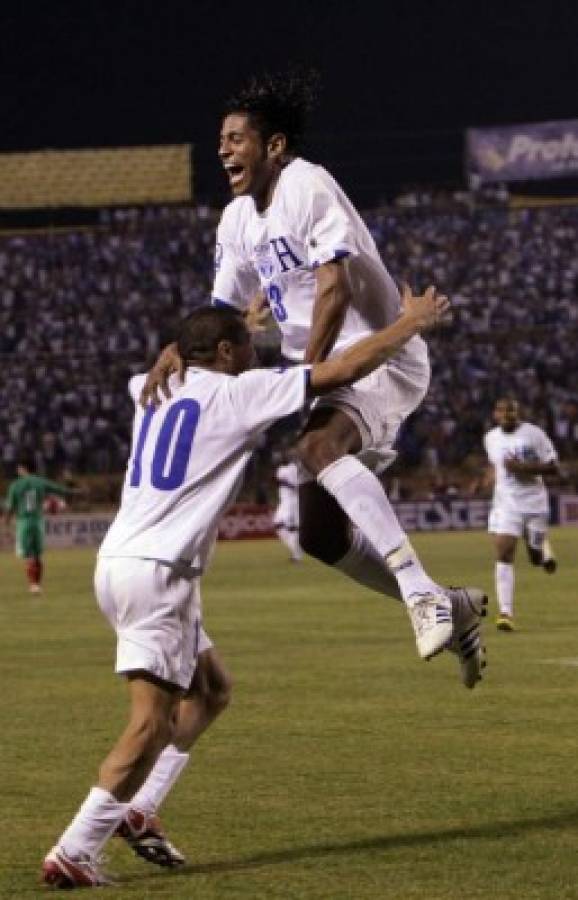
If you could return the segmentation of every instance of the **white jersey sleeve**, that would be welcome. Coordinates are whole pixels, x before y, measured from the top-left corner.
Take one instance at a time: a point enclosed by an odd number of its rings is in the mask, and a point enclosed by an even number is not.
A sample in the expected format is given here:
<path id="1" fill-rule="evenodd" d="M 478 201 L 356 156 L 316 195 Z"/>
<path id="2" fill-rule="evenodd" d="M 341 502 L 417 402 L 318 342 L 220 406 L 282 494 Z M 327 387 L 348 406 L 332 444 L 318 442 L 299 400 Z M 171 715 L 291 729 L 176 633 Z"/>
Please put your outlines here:
<path id="1" fill-rule="evenodd" d="M 557 453 L 551 440 L 542 429 L 536 428 L 535 435 L 536 445 L 536 450 L 541 462 L 545 463 L 556 462 L 558 459 Z"/>
<path id="2" fill-rule="evenodd" d="M 139 401 L 141 392 L 147 377 L 145 374 L 138 374 L 131 377 L 128 384 L 128 391 L 136 407 Z"/>
<path id="3" fill-rule="evenodd" d="M 310 366 L 298 366 L 287 369 L 276 369 L 272 370 L 256 369 L 242 374 L 231 380 L 230 387 L 230 397 L 239 420 L 248 434 L 256 434 L 261 432 L 278 419 L 291 414 L 303 408 L 306 401 L 310 375 Z"/>
<path id="4" fill-rule="evenodd" d="M 310 170 L 309 177 L 303 187 L 301 214 L 306 210 L 306 215 L 303 217 L 307 227 L 306 244 L 308 255 L 308 264 L 313 268 L 335 260 L 358 254 L 357 243 L 352 217 L 341 203 L 339 194 L 335 191 L 333 182 L 324 176 L 324 170 L 317 168 Z"/>
<path id="5" fill-rule="evenodd" d="M 244 252 L 242 243 L 239 239 L 240 225 L 235 221 L 238 205 L 231 205 L 225 209 L 218 227 L 215 250 L 215 275 L 213 289 L 213 303 L 217 305 L 222 304 L 231 305 L 243 310 L 247 308 L 250 301 L 259 289 L 259 277 L 253 265 Z"/>

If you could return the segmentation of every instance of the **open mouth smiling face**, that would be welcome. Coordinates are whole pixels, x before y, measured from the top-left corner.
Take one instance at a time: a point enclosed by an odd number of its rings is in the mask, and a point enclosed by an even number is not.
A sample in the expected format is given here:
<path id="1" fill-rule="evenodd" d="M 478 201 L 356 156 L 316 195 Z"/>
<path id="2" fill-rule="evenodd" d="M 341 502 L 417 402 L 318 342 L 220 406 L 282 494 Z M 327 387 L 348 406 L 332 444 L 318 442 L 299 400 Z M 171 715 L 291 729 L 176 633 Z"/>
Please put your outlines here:
<path id="1" fill-rule="evenodd" d="M 220 159 L 228 178 L 231 189 L 234 195 L 252 194 L 261 189 L 270 177 L 270 167 L 267 162 L 265 146 L 260 134 L 250 123 L 249 117 L 245 114 L 240 113 L 227 115 L 224 119 L 220 137 L 219 154 Z"/>
<path id="2" fill-rule="evenodd" d="M 241 185 L 244 180 L 246 168 L 241 164 L 237 163 L 229 162 L 224 164 L 224 168 L 227 174 L 230 184 L 233 189 Z"/>

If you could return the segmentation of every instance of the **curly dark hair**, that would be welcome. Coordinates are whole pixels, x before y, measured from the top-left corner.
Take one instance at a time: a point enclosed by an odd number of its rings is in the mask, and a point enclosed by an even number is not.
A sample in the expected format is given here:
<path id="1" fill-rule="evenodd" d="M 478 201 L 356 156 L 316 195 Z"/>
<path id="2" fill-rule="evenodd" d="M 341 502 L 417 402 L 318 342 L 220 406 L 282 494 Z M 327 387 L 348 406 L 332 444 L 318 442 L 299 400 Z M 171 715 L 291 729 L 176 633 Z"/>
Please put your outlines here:
<path id="1" fill-rule="evenodd" d="M 316 104 L 319 85 L 319 73 L 313 69 L 303 69 L 293 65 L 287 71 L 254 76 L 235 94 L 226 101 L 224 109 L 224 116 L 236 113 L 243 113 L 249 116 L 251 123 L 266 142 L 274 133 L 283 133 L 287 141 L 287 149 L 291 152 L 298 149 L 302 141 L 308 115 Z"/>

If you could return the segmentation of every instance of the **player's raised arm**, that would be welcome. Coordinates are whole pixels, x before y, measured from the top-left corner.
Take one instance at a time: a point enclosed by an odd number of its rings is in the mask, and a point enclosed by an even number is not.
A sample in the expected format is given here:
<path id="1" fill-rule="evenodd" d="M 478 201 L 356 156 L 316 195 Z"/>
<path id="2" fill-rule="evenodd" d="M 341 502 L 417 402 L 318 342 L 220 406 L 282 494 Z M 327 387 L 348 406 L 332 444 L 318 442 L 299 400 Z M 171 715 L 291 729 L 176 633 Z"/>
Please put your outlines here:
<path id="1" fill-rule="evenodd" d="M 429 287 L 422 296 L 414 296 L 409 287 L 405 284 L 402 296 L 402 314 L 396 322 L 384 329 L 361 340 L 337 356 L 323 362 L 317 363 L 311 369 L 310 383 L 311 391 L 315 394 L 321 394 L 347 384 L 353 383 L 371 372 L 400 349 L 414 335 L 443 321 L 449 310 L 449 302 L 446 296 L 436 295 L 435 287 Z"/>
<path id="2" fill-rule="evenodd" d="M 144 408 L 150 403 L 157 407 L 162 399 L 162 394 L 166 398 L 170 398 L 171 394 L 168 385 L 169 377 L 176 372 L 182 382 L 186 366 L 178 352 L 176 343 L 171 343 L 164 348 L 146 378 L 140 397 L 140 403 Z"/>
<path id="3" fill-rule="evenodd" d="M 345 263 L 340 259 L 320 265 L 315 271 L 316 279 L 316 292 L 309 339 L 305 355 L 305 362 L 320 362 L 324 360 L 332 349 L 342 327 L 344 318 L 351 299 L 351 291 L 345 268 Z"/>

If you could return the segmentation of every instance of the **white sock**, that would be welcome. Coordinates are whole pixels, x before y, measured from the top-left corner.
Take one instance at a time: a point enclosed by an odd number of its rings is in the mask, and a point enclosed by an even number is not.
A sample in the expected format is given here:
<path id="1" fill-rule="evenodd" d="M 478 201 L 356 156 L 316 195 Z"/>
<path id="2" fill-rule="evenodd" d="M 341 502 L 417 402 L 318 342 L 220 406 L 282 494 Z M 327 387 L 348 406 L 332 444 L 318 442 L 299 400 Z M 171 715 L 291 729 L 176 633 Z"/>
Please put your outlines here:
<path id="1" fill-rule="evenodd" d="M 190 754 L 181 752 L 173 745 L 168 745 L 162 752 L 146 780 L 140 789 L 134 796 L 129 805 L 131 809 L 136 809 L 148 816 L 155 814 L 188 762 Z"/>
<path id="2" fill-rule="evenodd" d="M 344 557 L 336 562 L 334 566 L 356 582 L 378 593 L 401 600 L 401 595 L 397 581 L 385 565 L 383 560 L 367 539 L 358 528 L 353 528 L 351 547 Z"/>
<path id="3" fill-rule="evenodd" d="M 91 859 L 97 857 L 105 843 L 114 832 L 123 819 L 128 809 L 128 804 L 118 801 L 107 791 L 99 787 L 93 787 L 71 823 L 59 839 L 58 844 L 69 857 L 76 858 L 86 855 Z"/>
<path id="4" fill-rule="evenodd" d="M 546 536 L 542 543 L 542 548 L 543 560 L 546 561 L 554 559 L 554 553 L 551 545 L 549 540 Z"/>
<path id="5" fill-rule="evenodd" d="M 351 520 L 367 538 L 382 558 L 402 545 L 405 539 L 405 535 L 400 526 L 394 511 L 381 484 L 375 475 L 357 459 L 350 455 L 345 455 L 321 471 L 316 480 L 335 498 Z"/>
<path id="6" fill-rule="evenodd" d="M 499 613 L 513 618 L 513 602 L 515 577 L 513 564 L 497 561 L 495 569 L 495 575 L 496 591 Z"/>
<path id="7" fill-rule="evenodd" d="M 400 525 L 384 490 L 376 476 L 353 456 L 346 455 L 322 470 L 317 477 L 318 482 L 336 499 L 352 521 L 367 539 L 395 577 L 405 603 L 410 606 L 419 599 L 418 595 L 434 591 L 439 593 L 439 588 L 426 573 Z"/>
<path id="8" fill-rule="evenodd" d="M 292 559 L 297 560 L 301 560 L 303 557 L 303 553 L 299 544 L 298 533 L 297 529 L 289 529 L 283 526 L 276 526 L 276 532 L 280 540 L 286 545 L 290 552 Z"/>
<path id="9" fill-rule="evenodd" d="M 410 608 L 422 598 L 424 594 L 434 593 L 438 594 L 443 593 L 443 589 L 433 581 L 425 571 L 414 549 L 406 536 L 404 542 L 400 547 L 388 554 L 385 559 L 385 563 L 396 579 L 399 586 L 404 603 Z"/>

